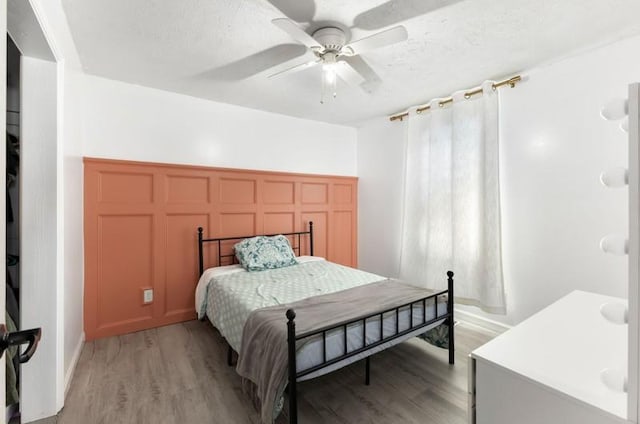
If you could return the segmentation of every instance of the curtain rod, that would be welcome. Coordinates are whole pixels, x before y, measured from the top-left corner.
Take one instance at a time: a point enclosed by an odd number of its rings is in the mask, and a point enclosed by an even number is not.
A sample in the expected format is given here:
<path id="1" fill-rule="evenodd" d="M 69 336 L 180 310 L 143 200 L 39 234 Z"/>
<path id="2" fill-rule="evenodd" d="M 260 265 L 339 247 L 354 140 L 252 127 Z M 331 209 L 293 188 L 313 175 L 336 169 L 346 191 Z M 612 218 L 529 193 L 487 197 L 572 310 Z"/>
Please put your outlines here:
<path id="1" fill-rule="evenodd" d="M 514 88 L 516 84 L 522 80 L 522 78 L 519 74 L 510 78 L 497 82 L 493 84 L 493 88 L 496 89 L 505 85 L 508 85 L 512 88 Z M 475 95 L 483 92 L 483 89 L 481 87 L 477 87 L 468 91 L 464 93 L 464 97 L 467 99 Z M 403 119 L 409 115 L 409 111 L 403 113 L 394 115 L 389 117 L 389 121 L 394 121 L 398 120 L 403 121 Z M 453 102 L 453 97 L 450 96 L 441 100 L 438 105 L 441 107 Z M 420 114 L 423 112 L 430 110 L 431 106 L 429 104 L 425 106 L 419 107 L 416 109 L 416 113 Z"/>

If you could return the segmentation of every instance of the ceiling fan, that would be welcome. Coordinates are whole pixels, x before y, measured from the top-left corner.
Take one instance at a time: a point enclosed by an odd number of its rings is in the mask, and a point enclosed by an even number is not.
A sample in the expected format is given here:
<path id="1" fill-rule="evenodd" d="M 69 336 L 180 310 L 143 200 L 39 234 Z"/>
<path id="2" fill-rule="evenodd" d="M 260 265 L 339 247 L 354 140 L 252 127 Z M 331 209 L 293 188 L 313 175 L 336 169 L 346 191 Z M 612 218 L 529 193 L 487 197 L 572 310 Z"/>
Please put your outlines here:
<path id="1" fill-rule="evenodd" d="M 396 26 L 361 39 L 347 43 L 347 36 L 343 30 L 337 27 L 329 26 L 318 29 L 310 35 L 301 28 L 293 21 L 287 18 L 272 19 L 272 23 L 288 34 L 295 40 L 304 45 L 316 56 L 315 60 L 304 62 L 277 72 L 269 76 L 269 78 L 302 70 L 318 64 L 322 65 L 322 92 L 321 103 L 324 103 L 327 94 L 331 97 L 336 98 L 336 89 L 337 77 L 352 85 L 359 85 L 365 81 L 365 77 L 360 73 L 344 59 L 350 57 L 358 55 L 364 52 L 394 44 L 406 40 L 408 36 L 406 28 L 402 26 Z"/>

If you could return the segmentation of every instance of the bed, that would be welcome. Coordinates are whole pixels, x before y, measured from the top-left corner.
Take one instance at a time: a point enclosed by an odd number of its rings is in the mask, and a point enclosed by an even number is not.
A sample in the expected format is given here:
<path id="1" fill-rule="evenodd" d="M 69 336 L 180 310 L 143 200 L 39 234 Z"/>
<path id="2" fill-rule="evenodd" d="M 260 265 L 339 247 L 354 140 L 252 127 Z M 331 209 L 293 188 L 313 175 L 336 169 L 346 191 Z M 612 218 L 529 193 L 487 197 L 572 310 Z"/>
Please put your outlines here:
<path id="1" fill-rule="evenodd" d="M 196 291 L 196 308 L 199 318 L 207 317 L 228 343 L 228 364 L 232 365 L 233 351 L 238 353 L 237 371 L 244 378 L 253 382 L 253 398 L 261 400 L 261 418 L 263 422 L 272 422 L 282 407 L 283 390 L 287 387 L 289 402 L 289 423 L 297 423 L 297 382 L 320 376 L 365 358 L 365 383 L 370 384 L 370 355 L 447 323 L 449 363 L 454 364 L 453 297 L 453 272 L 447 272 L 447 290 L 435 292 L 330 262 L 313 255 L 313 223 L 309 221 L 309 231 L 284 233 L 296 257 L 296 265 L 250 273 L 236 262 L 232 244 L 254 236 L 204 239 L 202 227 L 198 229 L 200 279 Z M 216 267 L 204 270 L 204 243 L 212 243 L 217 253 Z"/>

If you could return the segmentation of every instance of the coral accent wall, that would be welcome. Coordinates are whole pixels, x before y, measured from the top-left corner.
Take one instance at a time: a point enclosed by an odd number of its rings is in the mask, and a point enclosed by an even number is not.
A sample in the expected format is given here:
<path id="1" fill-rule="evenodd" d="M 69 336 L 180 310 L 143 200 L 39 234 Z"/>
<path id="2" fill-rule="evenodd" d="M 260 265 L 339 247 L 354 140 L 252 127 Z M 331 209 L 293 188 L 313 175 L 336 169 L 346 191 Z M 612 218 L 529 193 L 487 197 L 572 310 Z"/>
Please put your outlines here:
<path id="1" fill-rule="evenodd" d="M 85 333 L 88 340 L 131 332 L 194 319 L 194 293 L 198 278 L 197 241 L 197 227 L 203 226 L 205 237 L 226 237 L 299 231 L 307 230 L 309 220 L 314 222 L 314 253 L 335 262 L 355 267 L 357 263 L 357 178 L 200 167 L 84 158 L 84 215 L 85 267 L 84 316 Z M 143 304 L 144 289 L 153 289 L 153 303 Z M 214 252 L 206 252 L 211 259 Z"/>

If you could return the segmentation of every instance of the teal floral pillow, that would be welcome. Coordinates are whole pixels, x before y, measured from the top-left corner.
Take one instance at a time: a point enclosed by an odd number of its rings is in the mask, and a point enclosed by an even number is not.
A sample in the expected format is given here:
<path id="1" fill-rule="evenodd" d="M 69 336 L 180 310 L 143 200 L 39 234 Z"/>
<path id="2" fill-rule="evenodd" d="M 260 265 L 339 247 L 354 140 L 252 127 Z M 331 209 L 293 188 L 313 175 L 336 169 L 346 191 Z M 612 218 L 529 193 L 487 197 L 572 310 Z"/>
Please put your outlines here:
<path id="1" fill-rule="evenodd" d="M 240 264 L 248 271 L 260 271 L 285 267 L 297 264 L 294 253 L 287 238 L 281 234 L 273 237 L 261 236 L 245 239 L 234 246 L 236 256 Z"/>

